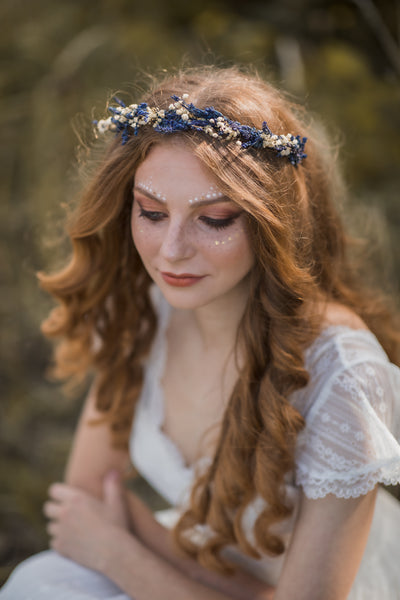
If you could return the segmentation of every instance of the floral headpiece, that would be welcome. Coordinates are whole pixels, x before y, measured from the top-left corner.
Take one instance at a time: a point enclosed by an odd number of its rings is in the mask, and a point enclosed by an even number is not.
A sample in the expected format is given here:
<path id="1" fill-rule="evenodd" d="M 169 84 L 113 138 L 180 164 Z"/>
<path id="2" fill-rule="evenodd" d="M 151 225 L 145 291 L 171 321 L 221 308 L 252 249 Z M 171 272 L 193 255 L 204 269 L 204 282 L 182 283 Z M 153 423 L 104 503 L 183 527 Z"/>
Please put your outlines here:
<path id="1" fill-rule="evenodd" d="M 261 148 L 273 150 L 280 157 L 287 157 L 291 164 L 296 166 L 305 158 L 304 147 L 307 138 L 290 134 L 282 135 L 272 134 L 265 121 L 261 129 L 254 128 L 231 120 L 211 106 L 203 109 L 196 108 L 192 103 L 186 103 L 189 94 L 183 94 L 182 98 L 175 96 L 171 96 L 174 101 L 166 110 L 148 106 L 146 103 L 134 104 L 127 106 L 119 99 L 115 97 L 118 107 L 109 107 L 112 116 L 104 120 L 94 121 L 100 134 L 109 131 L 121 132 L 123 145 L 127 142 L 132 133 L 136 135 L 140 127 L 151 126 L 158 132 L 167 134 L 182 131 L 192 131 L 203 132 L 211 137 L 223 139 L 228 141 L 234 140 L 237 145 L 245 149 L 250 148 Z"/>

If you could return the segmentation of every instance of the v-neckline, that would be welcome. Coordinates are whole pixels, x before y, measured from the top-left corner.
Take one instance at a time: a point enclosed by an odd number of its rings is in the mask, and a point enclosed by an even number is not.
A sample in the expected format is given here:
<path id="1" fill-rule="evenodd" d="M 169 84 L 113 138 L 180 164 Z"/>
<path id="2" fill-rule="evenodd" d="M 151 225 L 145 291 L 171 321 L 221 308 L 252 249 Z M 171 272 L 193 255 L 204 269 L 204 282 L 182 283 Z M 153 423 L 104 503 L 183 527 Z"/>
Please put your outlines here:
<path id="1" fill-rule="evenodd" d="M 156 361 L 157 365 L 157 370 L 154 381 L 154 396 L 156 401 L 156 405 L 155 409 L 157 433 L 162 441 L 166 451 L 185 472 L 193 474 L 199 462 L 189 464 L 185 458 L 182 451 L 177 443 L 164 431 L 163 426 L 165 419 L 165 396 L 162 381 L 165 372 L 168 347 L 168 341 L 167 337 L 168 329 L 171 320 L 172 308 L 162 296 L 161 301 L 165 307 L 159 316 L 160 320 L 157 344 L 159 353 Z"/>
<path id="2" fill-rule="evenodd" d="M 202 471 L 213 462 L 211 457 L 207 455 L 200 455 L 194 462 L 188 463 L 179 445 L 167 434 L 163 428 L 165 420 L 165 411 L 166 401 L 162 381 L 164 377 L 167 362 L 168 342 L 168 329 L 171 323 L 172 310 L 171 306 L 160 293 L 161 297 L 160 301 L 163 305 L 159 315 L 160 320 L 158 333 L 159 337 L 155 344 L 158 348 L 158 354 L 156 360 L 157 370 L 153 373 L 154 379 L 155 410 L 154 412 L 157 416 L 157 433 L 162 441 L 166 451 L 186 474 L 191 474 L 193 478 L 196 472 Z"/>
<path id="3" fill-rule="evenodd" d="M 154 389 L 155 407 L 154 413 L 156 421 L 156 430 L 165 450 L 179 468 L 183 470 L 187 475 L 191 474 L 193 477 L 195 469 L 210 464 L 212 459 L 208 456 L 203 456 L 194 462 L 189 464 L 185 458 L 182 451 L 177 443 L 167 434 L 163 428 L 165 417 L 165 396 L 162 381 L 165 372 L 168 346 L 167 332 L 171 321 L 172 308 L 160 291 L 160 298 L 159 303 L 162 307 L 159 311 L 159 325 L 155 345 L 158 355 L 154 359 L 154 367 L 156 367 L 156 372 L 152 372 Z M 344 333 L 351 332 L 359 334 L 363 336 L 372 337 L 376 339 L 373 333 L 367 329 L 354 329 L 346 325 L 340 324 L 331 324 L 321 330 L 317 337 L 305 351 L 305 358 L 311 354 L 324 338 L 329 336 L 338 331 Z"/>

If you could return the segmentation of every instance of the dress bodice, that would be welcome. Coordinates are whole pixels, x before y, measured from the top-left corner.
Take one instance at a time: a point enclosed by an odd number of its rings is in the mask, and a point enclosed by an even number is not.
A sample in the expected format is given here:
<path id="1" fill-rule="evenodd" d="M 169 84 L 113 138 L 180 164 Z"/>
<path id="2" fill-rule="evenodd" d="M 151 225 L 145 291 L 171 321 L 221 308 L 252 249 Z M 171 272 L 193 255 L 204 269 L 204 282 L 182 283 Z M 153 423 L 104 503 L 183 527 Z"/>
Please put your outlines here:
<path id="1" fill-rule="evenodd" d="M 286 476 L 286 492 L 295 508 L 289 520 L 278 525 L 276 531 L 286 542 L 290 539 L 297 512 L 298 499 L 301 491 L 310 498 L 319 498 L 331 493 L 344 498 L 365 494 L 378 483 L 393 484 L 400 482 L 400 411 L 398 392 L 400 388 L 400 369 L 391 363 L 374 335 L 369 330 L 355 330 L 345 326 L 335 325 L 325 328 L 305 353 L 305 365 L 310 374 L 310 381 L 306 386 L 292 394 L 290 400 L 304 417 L 306 425 L 298 437 L 295 459 L 296 470 Z M 209 459 L 205 458 L 194 465 L 187 465 L 177 446 L 162 430 L 164 415 L 163 392 L 161 384 L 167 353 L 166 333 L 171 309 L 157 288 L 152 292 L 159 319 L 158 328 L 146 366 L 143 388 L 136 410 L 130 445 L 131 458 L 139 472 L 172 506 L 179 510 L 186 502 L 197 473 L 206 465 Z M 240 555 L 240 563 L 247 564 L 250 571 L 271 582 L 277 579 L 283 557 L 258 561 Z M 256 518 L 265 505 L 261 498 L 256 498 L 244 514 L 243 524 L 250 540 Z M 231 548 L 231 558 L 235 559 L 236 550 Z"/>

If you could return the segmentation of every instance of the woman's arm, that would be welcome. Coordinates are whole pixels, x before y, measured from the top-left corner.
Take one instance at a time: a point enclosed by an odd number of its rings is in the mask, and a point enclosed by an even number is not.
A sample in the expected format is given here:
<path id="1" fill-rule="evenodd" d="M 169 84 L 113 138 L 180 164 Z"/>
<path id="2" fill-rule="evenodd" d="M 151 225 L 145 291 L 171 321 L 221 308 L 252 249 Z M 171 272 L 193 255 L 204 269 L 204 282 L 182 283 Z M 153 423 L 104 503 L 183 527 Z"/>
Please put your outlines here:
<path id="1" fill-rule="evenodd" d="M 307 499 L 303 494 L 298 518 L 275 595 L 273 600 L 288 600 L 294 598 L 301 600 L 346 600 L 360 564 L 366 544 L 373 515 L 376 493 L 376 489 L 366 495 L 349 499 L 340 499 L 332 495 L 316 500 Z"/>
<path id="2" fill-rule="evenodd" d="M 303 497 L 298 519 L 274 600 L 286 600 L 295 596 L 297 600 L 321 600 L 345 600 L 358 568 L 365 545 L 373 512 L 375 492 L 366 495 L 356 499 L 344 500 L 329 496 L 320 500 L 310 500 Z M 146 585 L 155 585 L 150 567 L 159 568 L 174 589 L 175 584 L 185 590 L 198 588 L 199 598 L 205 589 L 210 599 L 210 586 L 228 598 L 271 597 L 272 590 L 244 573 L 239 573 L 233 578 L 224 577 L 200 567 L 196 562 L 179 555 L 174 550 L 169 532 L 156 522 L 150 512 L 136 496 L 128 492 L 128 503 L 131 526 L 135 537 L 122 529 L 112 530 L 127 553 L 122 556 L 112 555 L 111 559 L 106 561 L 109 576 L 128 592 L 130 586 L 144 586 L 144 594 Z M 111 469 L 123 473 L 129 461 L 128 453 L 112 450 L 109 430 L 106 424 L 91 426 L 88 421 L 100 417 L 94 406 L 94 395 L 93 390 L 88 398 L 80 420 L 66 474 L 67 483 L 98 498 L 103 498 L 104 478 Z M 133 576 L 131 561 L 140 572 L 137 580 Z M 109 550 L 116 547 L 115 541 L 104 544 Z M 162 595 L 166 598 L 166 588 L 162 585 Z M 134 592 L 139 600 L 140 589 Z M 75 506 L 72 512 L 81 510 Z M 90 512 L 95 512 L 92 505 Z"/>
<path id="3" fill-rule="evenodd" d="M 273 600 L 273 590 L 266 585 L 258 584 L 257 589 L 252 585 L 243 590 L 239 582 L 234 582 L 225 577 L 225 585 L 215 587 L 208 587 L 203 583 L 185 575 L 182 571 L 176 569 L 142 545 L 132 536 L 127 535 L 120 539 L 121 560 L 110 561 L 105 574 L 131 597 L 137 600 L 185 600 L 191 599 L 196 600 Z"/>
<path id="4" fill-rule="evenodd" d="M 127 499 L 130 510 L 131 520 L 135 536 L 157 555 L 163 558 L 174 567 L 194 580 L 200 582 L 227 594 L 230 597 L 247 599 L 252 598 L 262 598 L 269 599 L 273 597 L 274 588 L 238 569 L 233 576 L 225 577 L 214 571 L 205 569 L 196 561 L 177 552 L 170 531 L 155 520 L 151 511 L 135 494 L 129 491 Z"/>
<path id="5" fill-rule="evenodd" d="M 272 588 L 266 588 L 262 583 L 239 571 L 232 579 L 225 579 L 227 584 L 226 588 L 216 585 L 221 576 L 216 573 L 203 569 L 198 563 L 174 553 L 171 537 L 165 529 L 155 521 L 149 509 L 134 495 L 130 498 L 131 507 L 136 530 L 140 539 L 145 539 L 147 545 L 193 579 L 202 581 L 227 593 L 232 593 L 232 585 L 238 584 L 238 588 L 248 585 L 249 595 L 244 598 L 271 598 L 278 600 L 287 600 L 293 598 L 297 600 L 346 600 L 360 564 L 367 540 L 373 515 L 376 493 L 376 489 L 366 495 L 351 499 L 340 499 L 330 495 L 320 500 L 310 500 L 303 495 L 296 525 L 280 579 L 274 595 Z"/>
<path id="6" fill-rule="evenodd" d="M 92 424 L 92 422 L 101 419 L 104 415 L 96 409 L 95 403 L 96 399 L 95 385 L 90 390 L 82 411 L 74 438 L 65 473 L 65 483 L 83 490 L 100 499 L 103 493 L 103 481 L 106 474 L 112 470 L 122 474 L 126 471 L 129 465 L 129 456 L 127 451 L 113 449 L 108 423 Z"/>
<path id="7" fill-rule="evenodd" d="M 88 568 L 99 571 L 116 583 L 123 591 L 136 600 L 186 599 L 233 600 L 272 600 L 273 589 L 241 573 L 232 579 L 208 572 L 204 569 L 186 571 L 183 563 L 177 568 L 147 547 L 126 529 L 120 519 L 125 503 L 123 496 L 123 490 L 117 477 L 111 474 L 105 478 L 103 502 L 80 490 L 64 484 L 53 484 L 50 489 L 50 500 L 45 505 L 45 513 L 51 520 L 48 526 L 48 531 L 51 537 L 51 546 L 54 550 Z"/>
<path id="8" fill-rule="evenodd" d="M 154 555 L 154 560 L 162 560 L 175 571 L 185 573 L 186 577 L 207 586 L 208 593 L 211 588 L 222 591 L 232 598 L 244 598 L 255 597 L 266 589 L 265 585 L 253 577 L 239 570 L 235 576 L 229 578 L 203 568 L 195 561 L 178 554 L 172 542 L 170 532 L 159 524 L 154 518 L 149 508 L 133 493 L 121 488 L 127 513 L 125 526 L 131 530 L 137 543 Z M 111 438 L 107 423 L 92 425 L 92 420 L 98 420 L 102 416 L 95 407 L 95 391 L 92 387 L 84 406 L 77 428 L 66 470 L 65 481 L 69 489 L 89 494 L 93 498 L 104 502 L 104 485 L 108 472 L 113 471 L 122 475 L 126 470 L 130 462 L 128 452 L 112 449 Z M 105 508 L 78 494 L 60 495 L 54 492 L 55 489 L 53 485 L 50 491 L 51 501 L 45 505 L 45 513 L 52 519 L 69 519 L 64 513 L 58 513 L 56 517 L 50 502 L 62 503 L 65 509 L 74 512 L 78 512 L 83 509 L 83 505 L 86 501 L 90 513 L 98 511 L 107 519 Z M 121 513 L 115 519 L 122 525 Z M 119 508 L 110 510 L 115 512 Z"/>

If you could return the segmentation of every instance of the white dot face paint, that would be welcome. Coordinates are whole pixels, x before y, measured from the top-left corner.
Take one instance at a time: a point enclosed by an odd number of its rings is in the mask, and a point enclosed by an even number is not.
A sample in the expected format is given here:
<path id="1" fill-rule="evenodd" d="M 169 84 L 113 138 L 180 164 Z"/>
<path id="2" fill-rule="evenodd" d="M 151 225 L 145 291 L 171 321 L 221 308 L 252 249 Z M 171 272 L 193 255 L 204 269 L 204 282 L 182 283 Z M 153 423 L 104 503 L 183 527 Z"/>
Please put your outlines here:
<path id="1" fill-rule="evenodd" d="M 152 176 L 150 176 L 149 179 L 142 182 L 138 185 L 138 188 L 164 202 L 167 200 L 164 194 L 163 194 L 154 187 L 152 179 Z"/>
<path id="2" fill-rule="evenodd" d="M 195 204 L 205 199 L 215 199 L 222 195 L 221 194 L 217 188 L 216 186 L 212 185 L 207 189 L 208 190 L 197 196 L 188 200 L 189 204 Z"/>
<path id="3" fill-rule="evenodd" d="M 194 309 L 225 298 L 226 301 L 240 290 L 247 294 L 247 285 L 244 281 L 252 267 L 254 259 L 249 243 L 245 215 L 241 208 L 221 193 L 216 182 L 197 157 L 183 144 L 165 142 L 153 148 L 136 172 L 131 226 L 134 243 L 149 274 L 161 289 L 170 304 L 178 308 Z"/>

